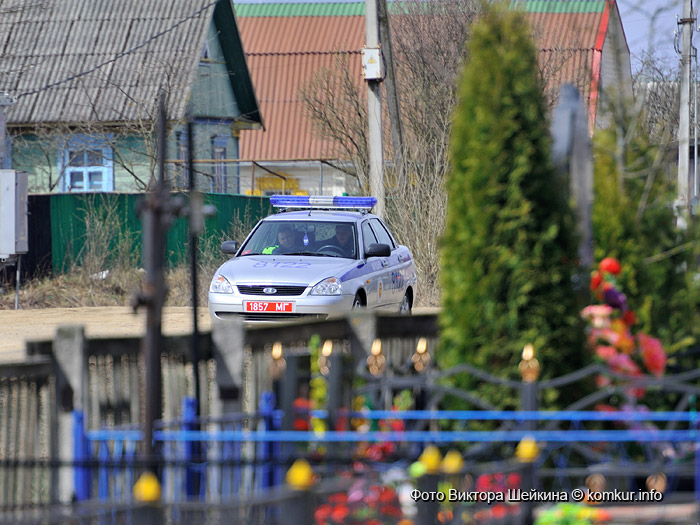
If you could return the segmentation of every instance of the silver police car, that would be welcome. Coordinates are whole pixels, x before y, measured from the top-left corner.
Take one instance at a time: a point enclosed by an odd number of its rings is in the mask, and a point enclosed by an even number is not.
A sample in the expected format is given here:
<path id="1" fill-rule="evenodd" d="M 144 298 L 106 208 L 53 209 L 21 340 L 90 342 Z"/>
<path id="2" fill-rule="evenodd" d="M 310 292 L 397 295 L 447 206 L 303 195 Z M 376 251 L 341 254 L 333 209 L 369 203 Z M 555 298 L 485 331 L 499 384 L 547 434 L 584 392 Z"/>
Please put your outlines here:
<path id="1" fill-rule="evenodd" d="M 233 256 L 216 271 L 211 283 L 208 296 L 212 324 L 238 316 L 247 322 L 283 320 L 307 316 L 322 318 L 342 315 L 359 306 L 410 314 L 415 299 L 416 272 L 412 254 L 408 248 L 398 244 L 384 223 L 368 211 L 377 203 L 373 197 L 271 196 L 271 204 L 281 211 L 259 222 L 239 248 L 233 240 L 222 243 L 222 252 Z"/>

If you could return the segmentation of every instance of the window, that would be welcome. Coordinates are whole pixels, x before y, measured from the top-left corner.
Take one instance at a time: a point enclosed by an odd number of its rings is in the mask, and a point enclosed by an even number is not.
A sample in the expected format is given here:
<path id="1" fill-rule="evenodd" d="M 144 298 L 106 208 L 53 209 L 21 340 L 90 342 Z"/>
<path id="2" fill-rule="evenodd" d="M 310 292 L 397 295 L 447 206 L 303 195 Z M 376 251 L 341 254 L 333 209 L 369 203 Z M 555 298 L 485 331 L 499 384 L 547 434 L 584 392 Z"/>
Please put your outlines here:
<path id="1" fill-rule="evenodd" d="M 367 251 L 370 245 L 378 243 L 375 235 L 370 227 L 369 220 L 362 223 L 363 246 L 365 252 Z"/>
<path id="2" fill-rule="evenodd" d="M 393 250 L 395 248 L 395 244 L 393 240 L 388 232 L 382 223 L 377 219 L 371 219 L 370 223 L 373 230 L 377 238 L 379 243 L 386 244 Z"/>
<path id="3" fill-rule="evenodd" d="M 213 172 L 212 190 L 216 193 L 226 193 L 228 189 L 227 186 L 227 169 L 225 161 L 227 153 L 227 138 L 222 136 L 217 136 L 212 139 L 212 157 L 214 161 Z"/>
<path id="4" fill-rule="evenodd" d="M 114 187 L 113 180 L 113 173 L 112 150 L 109 144 L 103 139 L 93 137 L 77 136 L 69 140 L 59 159 L 59 169 L 63 174 L 62 190 L 67 191 L 113 191 Z"/>
<path id="5" fill-rule="evenodd" d="M 206 61 L 210 60 L 211 56 L 211 54 L 208 41 L 206 41 L 203 47 L 203 49 L 200 58 L 201 61 Z"/>
<path id="6" fill-rule="evenodd" d="M 177 152 L 177 160 L 183 162 L 178 162 L 176 169 L 174 185 L 176 189 L 180 189 L 187 188 L 189 180 L 188 157 L 188 147 L 187 132 L 176 132 Z"/>

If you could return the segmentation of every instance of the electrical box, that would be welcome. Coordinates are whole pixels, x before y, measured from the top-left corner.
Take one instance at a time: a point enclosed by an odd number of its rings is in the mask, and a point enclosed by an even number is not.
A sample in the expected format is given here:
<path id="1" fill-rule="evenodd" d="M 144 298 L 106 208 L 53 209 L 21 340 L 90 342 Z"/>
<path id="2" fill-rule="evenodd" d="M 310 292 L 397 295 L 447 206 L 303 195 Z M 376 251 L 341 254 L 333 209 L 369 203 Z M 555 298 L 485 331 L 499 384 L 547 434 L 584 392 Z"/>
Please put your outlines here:
<path id="1" fill-rule="evenodd" d="M 10 170 L 0 170 L 0 260 L 9 258 L 15 255 L 27 253 L 28 248 L 28 220 L 27 205 L 28 177 L 27 173 Z"/>
<path id="2" fill-rule="evenodd" d="M 383 61 L 380 48 L 362 48 L 362 66 L 365 80 L 382 80 L 384 77 L 384 72 Z"/>

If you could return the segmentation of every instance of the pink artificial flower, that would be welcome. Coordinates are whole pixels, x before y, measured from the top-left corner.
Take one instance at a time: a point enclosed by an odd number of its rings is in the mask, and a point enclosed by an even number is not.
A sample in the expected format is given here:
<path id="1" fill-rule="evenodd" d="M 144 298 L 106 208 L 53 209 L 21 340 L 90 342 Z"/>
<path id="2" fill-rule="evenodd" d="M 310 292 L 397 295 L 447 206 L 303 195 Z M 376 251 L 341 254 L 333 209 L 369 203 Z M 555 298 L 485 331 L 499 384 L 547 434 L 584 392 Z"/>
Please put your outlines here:
<path id="1" fill-rule="evenodd" d="M 621 373 L 631 375 L 640 375 L 641 371 L 636 363 L 627 354 L 619 353 L 608 361 L 608 363 L 611 367 L 614 370 Z"/>
<path id="2" fill-rule="evenodd" d="M 641 350 L 642 361 L 647 370 L 655 376 L 659 377 L 664 374 L 667 359 L 666 354 L 660 341 L 657 339 L 640 332 L 637 337 Z"/>
<path id="3" fill-rule="evenodd" d="M 613 308 L 607 305 L 589 305 L 582 310 L 581 315 L 584 319 L 590 319 L 594 327 L 599 328 L 604 328 L 608 326 L 609 322 L 609 316 L 612 314 Z"/>
<path id="4" fill-rule="evenodd" d="M 612 346 L 604 345 L 600 345 L 596 347 L 596 355 L 604 361 L 607 362 L 618 354 L 618 352 L 616 348 Z"/>

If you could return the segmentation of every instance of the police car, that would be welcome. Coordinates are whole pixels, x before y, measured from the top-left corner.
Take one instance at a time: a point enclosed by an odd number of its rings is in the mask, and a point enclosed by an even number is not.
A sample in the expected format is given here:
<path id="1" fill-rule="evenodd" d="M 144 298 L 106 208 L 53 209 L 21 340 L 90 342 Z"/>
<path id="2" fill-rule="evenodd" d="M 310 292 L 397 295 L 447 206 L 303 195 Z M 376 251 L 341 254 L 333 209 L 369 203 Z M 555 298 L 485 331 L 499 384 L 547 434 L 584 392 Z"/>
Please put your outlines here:
<path id="1" fill-rule="evenodd" d="M 307 316 L 322 318 L 342 315 L 359 306 L 409 314 L 415 301 L 416 272 L 412 254 L 408 248 L 398 244 L 382 220 L 368 211 L 377 203 L 374 197 L 289 196 L 275 195 L 269 201 L 279 212 L 260 221 L 240 246 L 234 240 L 222 243 L 221 251 L 233 256 L 217 270 L 211 282 L 208 297 L 212 324 L 236 317 L 248 322 L 283 320 Z"/>

